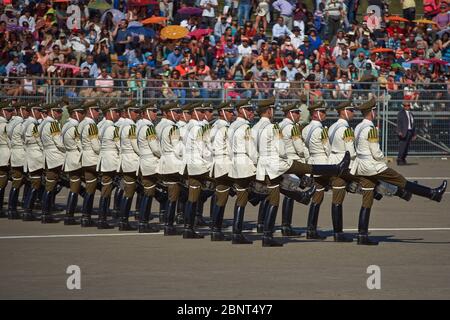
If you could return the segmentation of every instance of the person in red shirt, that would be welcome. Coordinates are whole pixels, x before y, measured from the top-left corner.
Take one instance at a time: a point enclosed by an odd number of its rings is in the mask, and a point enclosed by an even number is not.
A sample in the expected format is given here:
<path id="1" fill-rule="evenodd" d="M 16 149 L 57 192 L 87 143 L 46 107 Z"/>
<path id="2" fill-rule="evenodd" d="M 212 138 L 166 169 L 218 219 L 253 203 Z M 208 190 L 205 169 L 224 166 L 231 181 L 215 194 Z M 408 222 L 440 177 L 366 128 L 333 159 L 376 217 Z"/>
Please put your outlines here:
<path id="1" fill-rule="evenodd" d="M 398 21 L 394 21 L 390 22 L 388 27 L 386 29 L 387 32 L 389 37 L 391 37 L 395 34 L 393 33 L 397 33 L 399 34 L 401 38 L 403 38 L 405 34 L 405 29 L 400 27 L 400 25 Z"/>

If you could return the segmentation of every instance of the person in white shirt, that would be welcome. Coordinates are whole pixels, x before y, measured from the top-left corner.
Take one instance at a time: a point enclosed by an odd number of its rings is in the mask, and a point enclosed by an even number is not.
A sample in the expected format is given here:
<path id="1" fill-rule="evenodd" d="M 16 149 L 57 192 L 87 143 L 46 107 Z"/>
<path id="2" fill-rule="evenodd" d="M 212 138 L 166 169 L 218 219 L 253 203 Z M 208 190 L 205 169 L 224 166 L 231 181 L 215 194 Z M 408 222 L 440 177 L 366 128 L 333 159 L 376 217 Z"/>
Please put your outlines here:
<path id="1" fill-rule="evenodd" d="M 23 26 L 23 22 L 27 22 L 28 24 L 28 30 L 33 33 L 35 31 L 36 23 L 35 19 L 31 16 L 31 12 L 29 10 L 25 10 L 23 15 L 19 18 L 19 26 Z"/>
<path id="2" fill-rule="evenodd" d="M 280 73 L 280 77 L 276 79 L 274 86 L 274 95 L 279 97 L 280 98 L 286 98 L 289 94 L 290 83 L 288 79 L 287 78 L 287 74 L 285 70 L 281 70 Z"/>
<path id="3" fill-rule="evenodd" d="M 286 36 L 290 36 L 292 33 L 285 24 L 284 21 L 285 20 L 281 17 L 279 17 L 276 24 L 274 24 L 272 31 L 272 35 L 274 39 L 283 38 Z"/>
<path id="4" fill-rule="evenodd" d="M 203 10 L 202 16 L 204 21 L 207 25 L 208 27 L 213 28 L 214 26 L 215 14 L 215 10 L 218 6 L 218 4 L 217 0 L 201 0 L 200 2 L 200 6 Z"/>

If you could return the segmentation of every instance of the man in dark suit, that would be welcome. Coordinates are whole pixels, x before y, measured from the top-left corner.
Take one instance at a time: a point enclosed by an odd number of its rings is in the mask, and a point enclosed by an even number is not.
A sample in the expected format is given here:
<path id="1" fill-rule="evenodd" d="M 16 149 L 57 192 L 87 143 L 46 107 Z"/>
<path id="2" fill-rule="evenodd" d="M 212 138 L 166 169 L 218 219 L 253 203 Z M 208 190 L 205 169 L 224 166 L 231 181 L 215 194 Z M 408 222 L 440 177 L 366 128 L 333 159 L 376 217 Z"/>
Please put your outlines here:
<path id="1" fill-rule="evenodd" d="M 397 118 L 397 132 L 399 139 L 399 150 L 397 160 L 397 165 L 407 165 L 406 160 L 410 143 L 416 139 L 415 126 L 414 116 L 411 111 L 411 100 L 403 100 L 403 109 L 398 113 Z"/>

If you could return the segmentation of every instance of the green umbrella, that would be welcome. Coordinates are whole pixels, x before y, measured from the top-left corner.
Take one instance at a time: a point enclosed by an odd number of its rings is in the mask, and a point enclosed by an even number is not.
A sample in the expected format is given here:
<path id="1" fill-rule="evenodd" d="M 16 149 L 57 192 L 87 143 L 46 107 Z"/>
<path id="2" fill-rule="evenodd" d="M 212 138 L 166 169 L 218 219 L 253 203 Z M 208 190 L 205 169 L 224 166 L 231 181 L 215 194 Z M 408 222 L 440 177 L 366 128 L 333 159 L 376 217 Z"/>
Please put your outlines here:
<path id="1" fill-rule="evenodd" d="M 91 1 L 88 6 L 89 9 L 95 9 L 101 11 L 103 11 L 111 9 L 111 5 L 106 2 L 103 0 L 93 0 L 95 1 Z"/>
<path id="2" fill-rule="evenodd" d="M 402 68 L 402 66 L 398 63 L 393 63 L 395 64 L 391 64 L 391 68 Z"/>

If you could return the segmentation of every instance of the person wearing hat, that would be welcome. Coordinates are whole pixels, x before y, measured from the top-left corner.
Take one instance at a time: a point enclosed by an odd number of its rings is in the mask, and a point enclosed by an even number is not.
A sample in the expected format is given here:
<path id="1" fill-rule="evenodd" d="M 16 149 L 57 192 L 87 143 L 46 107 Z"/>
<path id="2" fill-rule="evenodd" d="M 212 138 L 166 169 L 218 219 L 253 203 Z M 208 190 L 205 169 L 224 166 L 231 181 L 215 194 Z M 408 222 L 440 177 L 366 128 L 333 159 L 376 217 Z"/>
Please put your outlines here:
<path id="1" fill-rule="evenodd" d="M 349 151 L 352 161 L 355 159 L 356 155 L 354 144 L 354 132 L 349 123 L 354 118 L 354 108 L 350 100 L 345 100 L 337 105 L 336 109 L 340 118 L 329 128 L 329 136 L 330 150 L 329 163 L 334 164 L 339 163 L 342 159 L 345 153 Z M 359 179 L 353 176 L 348 172 L 346 172 L 339 177 L 332 177 L 330 180 L 332 188 L 332 207 L 331 211 L 332 215 L 333 230 L 334 236 L 334 241 L 339 242 L 352 242 L 353 239 L 346 236 L 343 232 L 343 206 L 342 206 L 346 193 L 346 188 L 347 184 L 353 181 L 359 182 Z"/>
<path id="2" fill-rule="evenodd" d="M 136 228 L 129 224 L 129 218 L 131 206 L 136 187 L 137 177 L 136 173 L 139 167 L 139 150 L 137 140 L 137 130 L 136 123 L 140 116 L 141 110 L 139 105 L 134 100 L 130 100 L 124 106 L 127 117 L 124 121 L 121 128 L 119 129 L 120 149 L 118 167 L 118 171 L 123 175 L 124 187 L 124 193 L 120 203 L 119 213 L 120 217 L 119 227 L 119 231 L 127 231 L 136 230 Z"/>
<path id="3" fill-rule="evenodd" d="M 107 218 L 110 205 L 113 186 L 113 181 L 117 174 L 117 168 L 119 164 L 120 141 L 119 136 L 119 127 L 115 125 L 116 121 L 119 119 L 121 109 L 118 103 L 110 102 L 103 105 L 101 109 L 103 114 L 103 123 L 98 129 L 98 137 L 101 145 L 99 155 L 96 171 L 101 173 L 101 196 L 99 202 L 99 217 L 97 225 L 97 229 L 112 229 L 113 227 L 107 222 Z"/>
<path id="4" fill-rule="evenodd" d="M 204 111 L 204 118 L 202 122 L 202 134 L 204 143 L 206 148 L 207 160 L 210 164 L 212 161 L 212 157 L 211 134 L 211 122 L 213 121 L 214 113 L 213 114 L 214 108 L 212 101 L 202 102 L 201 106 Z M 204 204 L 208 197 L 202 189 L 201 195 L 197 204 L 196 216 L 195 217 L 195 225 L 200 226 L 205 226 L 209 225 L 205 221 L 203 217 Z M 213 207 L 211 204 L 210 213 L 210 218 L 212 218 Z M 213 199 L 212 203 L 215 201 Z"/>
<path id="5" fill-rule="evenodd" d="M 11 103 L 5 101 L 0 104 L 0 202 L 0 215 L 4 217 L 3 210 L 3 203 L 5 191 L 8 181 L 9 166 L 11 151 L 9 147 L 10 143 L 10 140 L 7 133 L 6 128 L 9 122 L 13 116 L 15 109 Z"/>
<path id="6" fill-rule="evenodd" d="M 24 211 L 22 217 L 22 221 L 35 221 L 36 218 L 32 211 L 41 188 L 41 181 L 43 170 L 45 166 L 43 151 L 41 145 L 42 145 L 38 129 L 39 120 L 43 118 L 42 111 L 42 103 L 30 104 L 30 115 L 23 123 L 23 128 L 22 135 L 24 143 L 25 152 L 27 156 L 24 160 L 24 170 L 28 175 L 31 185 L 31 189 L 28 193 L 23 205 Z"/>
<path id="7" fill-rule="evenodd" d="M 416 138 L 414 117 L 411 111 L 411 96 L 405 96 L 403 103 L 403 109 L 398 112 L 397 117 L 397 134 L 399 138 L 399 149 L 397 159 L 397 165 L 407 165 L 406 159 L 411 141 L 414 141 Z"/>
<path id="8" fill-rule="evenodd" d="M 311 116 L 311 121 L 302 131 L 302 136 L 306 146 L 309 150 L 310 156 L 307 163 L 312 165 L 319 164 L 323 165 L 328 163 L 328 159 L 330 152 L 330 146 L 328 136 L 328 127 L 323 127 L 322 123 L 326 118 L 326 108 L 323 100 L 313 102 L 308 108 Z M 325 173 L 321 174 L 319 173 L 314 175 L 314 182 L 316 187 L 316 191 L 311 202 L 308 215 L 307 226 L 307 239 L 314 239 L 323 240 L 327 238 L 319 234 L 317 230 L 317 226 L 320 207 L 324 197 L 325 187 L 329 184 L 329 180 L 332 175 Z"/>
<path id="9" fill-rule="evenodd" d="M 357 236 L 358 244 L 363 245 L 378 245 L 376 241 L 369 239 L 368 234 L 368 230 L 371 210 L 374 194 L 374 189 L 377 183 L 381 181 L 394 185 L 400 189 L 413 194 L 430 199 L 439 203 L 447 187 L 447 180 L 444 180 L 441 186 L 433 189 L 407 180 L 400 174 L 386 165 L 383 153 L 379 145 L 378 130 L 373 123 L 376 119 L 376 114 L 377 102 L 373 97 L 372 99 L 362 104 L 357 108 L 362 114 L 364 119 L 355 127 L 355 135 L 356 157 L 350 172 L 352 175 L 363 176 L 367 179 L 361 182 L 363 193 L 363 205 L 360 210 Z"/>
<path id="10" fill-rule="evenodd" d="M 97 186 L 97 173 L 96 169 L 101 146 L 98 136 L 98 129 L 97 124 L 100 112 L 99 104 L 97 100 L 92 100 L 84 102 L 83 107 L 85 111 L 85 116 L 78 126 L 82 148 L 81 164 L 82 166 L 82 173 L 85 180 L 86 192 L 83 203 L 82 211 L 81 226 L 84 227 L 93 227 L 94 223 L 91 218 L 95 193 Z"/>
<path id="11" fill-rule="evenodd" d="M 283 137 L 283 141 L 285 145 L 286 153 L 288 159 L 296 160 L 302 163 L 306 163 L 306 160 L 309 156 L 309 152 L 305 145 L 301 135 L 302 127 L 299 123 L 301 115 L 300 103 L 290 103 L 283 106 L 282 110 L 284 113 L 284 118 L 279 124 L 280 131 Z M 281 228 L 283 236 L 297 236 L 301 234 L 294 230 L 291 225 L 292 223 L 292 219 L 294 199 L 285 194 L 282 206 L 282 226 Z M 264 210 L 258 217 L 258 223 L 257 228 L 259 228 L 259 232 L 263 232 L 264 215 L 265 217 Z M 300 202 L 305 203 L 307 199 L 302 199 Z"/>
<path id="12" fill-rule="evenodd" d="M 262 245 L 265 247 L 282 246 L 283 245 L 273 239 L 273 234 L 279 202 L 280 194 L 280 184 L 284 174 L 293 174 L 300 177 L 306 174 L 311 174 L 320 175 L 324 174 L 333 175 L 339 175 L 348 167 L 350 159 L 347 154 L 340 163 L 336 165 L 319 165 L 315 164 L 311 165 L 302 163 L 288 158 L 286 152 L 279 125 L 271 122 L 274 118 L 275 98 L 266 100 L 262 101 L 258 104 L 258 112 L 261 118 L 255 127 L 259 124 L 257 131 L 254 133 L 256 144 L 259 154 L 256 173 L 256 180 L 264 182 L 267 186 L 269 192 L 267 197 L 268 205 L 265 211 L 263 240 Z M 306 197 L 306 194 L 301 194 L 301 198 Z"/>
<path id="13" fill-rule="evenodd" d="M 55 191 L 60 177 L 65 158 L 65 147 L 61 138 L 61 128 L 59 122 L 62 118 L 63 108 L 67 103 L 67 101 L 60 101 L 44 105 L 47 115 L 39 125 L 39 133 L 42 144 L 45 163 L 45 190 L 42 199 L 42 210 L 41 223 L 51 223 L 58 222 L 51 215 L 51 207 L 54 202 L 56 195 Z"/>
<path id="14" fill-rule="evenodd" d="M 139 206 L 139 232 L 142 233 L 159 232 L 159 228 L 149 224 L 149 222 L 151 211 L 152 199 L 154 199 L 157 180 L 157 170 L 161 153 L 159 141 L 156 134 L 154 123 L 157 119 L 157 112 L 158 110 L 156 101 L 150 101 L 150 102 L 142 106 L 142 117 L 137 123 L 137 139 L 139 151 L 139 174 L 141 183 L 144 189 L 142 197 Z"/>
<path id="15" fill-rule="evenodd" d="M 202 187 L 205 180 L 209 179 L 209 157 L 205 152 L 207 148 L 204 138 L 204 125 L 203 121 L 205 116 L 203 103 L 192 103 L 189 108 L 192 117 L 187 126 L 187 130 L 184 139 L 184 145 L 183 164 L 179 172 L 180 174 L 188 177 L 188 200 L 186 204 L 184 215 L 184 227 L 183 238 L 188 239 L 203 238 L 203 235 L 199 234 L 194 231 L 195 219 Z"/>
<path id="16" fill-rule="evenodd" d="M 75 219 L 74 215 L 77 205 L 78 196 L 80 192 L 81 184 L 81 161 L 80 161 L 82 149 L 78 127 L 79 123 L 84 119 L 85 111 L 81 104 L 69 104 L 67 107 L 69 118 L 63 126 L 61 132 L 62 139 L 65 149 L 65 156 L 63 168 L 64 172 L 69 176 L 69 192 L 67 202 L 66 211 L 64 219 L 64 225 L 74 225 L 78 224 Z"/>
<path id="17" fill-rule="evenodd" d="M 156 134 L 160 142 L 161 154 L 160 160 L 158 164 L 158 172 L 161 176 L 161 180 L 167 187 L 168 198 L 164 230 L 164 236 L 176 235 L 177 231 L 174 225 L 176 206 L 180 193 L 180 187 L 179 183 L 181 179 L 179 172 L 182 166 L 183 149 L 183 144 L 180 135 L 180 130 L 177 125 L 182 111 L 178 102 L 173 102 L 161 106 L 162 118 L 155 128 Z"/>
<path id="18" fill-rule="evenodd" d="M 229 141 L 231 158 L 231 166 L 228 175 L 233 180 L 236 191 L 236 199 L 234 209 L 234 217 L 232 229 L 232 244 L 252 244 L 253 242 L 249 240 L 242 234 L 245 211 L 249 196 L 249 188 L 250 184 L 255 178 L 258 155 L 252 135 L 252 129 L 250 125 L 254 118 L 254 107 L 250 99 L 238 101 L 235 105 L 237 115 L 236 119 L 230 126 L 227 133 Z"/>
<path id="19" fill-rule="evenodd" d="M 20 219 L 21 217 L 17 211 L 17 205 L 20 189 L 24 182 L 23 175 L 23 169 L 24 161 L 26 157 L 23 140 L 22 139 L 23 123 L 29 115 L 29 103 L 25 102 L 18 102 L 13 105 L 16 109 L 16 115 L 12 117 L 6 127 L 6 131 L 10 140 L 10 151 L 11 149 L 10 163 L 12 183 L 9 195 L 8 206 L 8 217 L 11 219 Z"/>
<path id="20" fill-rule="evenodd" d="M 216 109 L 218 113 L 218 118 L 212 126 L 210 134 L 211 138 L 212 164 L 210 172 L 210 176 L 215 179 L 216 184 L 214 201 L 212 198 L 213 208 L 211 226 L 211 241 L 226 241 L 231 240 L 222 233 L 223 220 L 225 209 L 229 194 L 229 191 L 233 184 L 233 180 L 229 176 L 232 164 L 230 154 L 230 145 L 228 139 L 228 130 L 234 117 L 234 107 L 230 101 L 225 101 L 218 105 Z"/>

